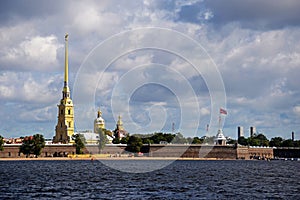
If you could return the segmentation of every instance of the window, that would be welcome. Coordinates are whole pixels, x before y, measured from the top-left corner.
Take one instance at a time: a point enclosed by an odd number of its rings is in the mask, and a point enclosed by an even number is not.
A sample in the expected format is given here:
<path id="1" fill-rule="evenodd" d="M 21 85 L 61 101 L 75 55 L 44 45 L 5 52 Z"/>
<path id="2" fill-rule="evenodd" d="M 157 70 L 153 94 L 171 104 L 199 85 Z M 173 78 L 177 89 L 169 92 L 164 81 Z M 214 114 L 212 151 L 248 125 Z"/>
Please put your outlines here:
<path id="1" fill-rule="evenodd" d="M 63 109 L 61 109 L 61 114 L 63 114 Z"/>
<path id="2" fill-rule="evenodd" d="M 69 116 L 71 114 L 71 110 L 69 108 L 68 113 Z"/>
<path id="3" fill-rule="evenodd" d="M 69 127 L 71 127 L 71 122 L 68 122 Z"/>

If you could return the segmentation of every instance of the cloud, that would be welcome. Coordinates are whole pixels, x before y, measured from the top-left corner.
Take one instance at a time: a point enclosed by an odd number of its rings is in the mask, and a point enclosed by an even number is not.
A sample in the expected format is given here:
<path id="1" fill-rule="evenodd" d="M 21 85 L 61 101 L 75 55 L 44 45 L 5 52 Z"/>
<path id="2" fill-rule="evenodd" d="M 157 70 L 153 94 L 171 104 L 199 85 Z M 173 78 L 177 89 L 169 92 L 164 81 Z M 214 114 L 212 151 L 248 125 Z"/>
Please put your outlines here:
<path id="1" fill-rule="evenodd" d="M 43 130 L 49 137 L 53 136 L 57 111 L 56 105 L 61 97 L 64 60 L 64 35 L 67 31 L 70 35 L 69 44 L 70 84 L 77 81 L 75 75 L 87 55 L 100 43 L 111 36 L 120 32 L 137 28 L 156 26 L 178 31 L 190 37 L 202 45 L 217 65 L 223 78 L 227 95 L 228 114 L 225 124 L 226 135 L 235 136 L 236 126 L 240 124 L 244 126 L 255 125 L 268 135 L 284 135 L 287 130 L 299 130 L 298 119 L 298 105 L 300 105 L 299 80 L 300 48 L 297 44 L 300 38 L 299 23 L 299 2 L 290 0 L 283 2 L 267 0 L 263 1 L 219 1 L 215 0 L 205 1 L 150 1 L 91 1 L 85 2 L 57 1 L 21 2 L 17 4 L 6 1 L 1 2 L 0 13 L 0 92 L 2 129 L 2 133 L 23 132 Z M 113 48 L 123 49 L 124 45 L 133 44 L 139 36 L 147 45 L 164 45 L 171 48 L 178 48 L 187 53 L 193 53 L 193 49 L 184 41 L 173 39 L 172 43 L 164 34 L 148 35 L 144 34 L 133 36 L 101 50 L 105 52 L 91 63 L 85 77 L 76 100 L 84 99 L 88 95 L 95 94 L 96 107 L 101 105 L 108 128 L 114 129 L 115 118 L 110 107 L 112 90 L 123 87 L 123 92 L 134 86 L 134 81 L 140 80 L 142 84 L 150 80 L 163 81 L 167 87 L 177 86 L 176 95 L 182 97 L 186 111 L 201 116 L 199 134 L 204 135 L 206 124 L 210 122 L 211 98 L 204 77 L 182 58 L 169 52 L 154 50 L 142 50 L 129 53 L 118 58 L 100 78 L 99 70 L 106 57 L 115 54 Z M 124 122 L 131 123 L 130 117 L 141 119 L 148 123 L 150 117 L 156 119 L 167 114 L 164 130 L 170 130 L 171 122 L 175 122 L 177 129 L 182 122 L 187 130 L 179 130 L 188 135 L 195 126 L 195 120 L 191 115 L 181 122 L 174 96 L 162 88 L 153 86 L 138 89 L 131 97 L 134 101 L 129 109 L 118 105 L 114 108 L 121 112 L 130 112 L 130 116 L 123 118 Z M 83 127 L 92 129 L 92 122 L 96 113 L 92 106 L 79 116 L 87 124 Z M 120 79 L 139 65 L 147 65 L 146 69 L 129 77 L 124 83 Z M 196 94 L 196 101 L 191 97 L 191 92 L 184 89 L 183 83 L 190 83 Z M 205 67 L 208 62 L 203 56 L 191 54 Z M 153 67 L 153 63 L 165 66 L 173 72 Z M 22 126 L 13 118 L 17 112 Z M 196 105 L 201 109 L 196 113 Z M 132 124 L 128 124 L 129 129 Z"/>
<path id="2" fill-rule="evenodd" d="M 208 10 L 212 11 L 213 15 L 212 22 L 218 25 L 222 25 L 233 22 L 238 22 L 244 27 L 255 29 L 279 29 L 284 27 L 293 26 L 299 26 L 300 18 L 298 12 L 300 8 L 300 2 L 296 0 L 279 1 L 267 0 L 262 1 L 256 0 L 246 0 L 242 1 L 236 0 L 223 1 L 217 0 L 207 0 L 204 2 Z"/>
<path id="3" fill-rule="evenodd" d="M 56 36 L 52 35 L 46 37 L 36 36 L 30 37 L 22 41 L 18 44 L 14 46 L 6 45 L 4 44 L 2 51 L 0 51 L 1 55 L 0 60 L 1 65 L 3 66 L 2 69 L 13 69 L 17 70 L 19 69 L 27 71 L 31 70 L 42 71 L 51 71 L 58 67 L 58 57 L 57 53 L 58 49 L 62 48 L 64 46 L 58 42 Z M 13 39 L 11 36 L 3 34 L 3 37 L 7 40 Z"/>
<path id="4" fill-rule="evenodd" d="M 293 110 L 295 114 L 300 115 L 300 106 L 294 106 Z"/>
<path id="5" fill-rule="evenodd" d="M 58 100 L 59 94 L 59 89 L 62 84 L 62 75 L 54 75 L 50 76 L 47 74 L 39 74 L 39 76 L 35 76 L 30 72 L 11 72 L 7 71 L 0 74 L 0 101 L 4 102 L 8 101 L 29 104 L 49 104 L 54 102 Z"/>

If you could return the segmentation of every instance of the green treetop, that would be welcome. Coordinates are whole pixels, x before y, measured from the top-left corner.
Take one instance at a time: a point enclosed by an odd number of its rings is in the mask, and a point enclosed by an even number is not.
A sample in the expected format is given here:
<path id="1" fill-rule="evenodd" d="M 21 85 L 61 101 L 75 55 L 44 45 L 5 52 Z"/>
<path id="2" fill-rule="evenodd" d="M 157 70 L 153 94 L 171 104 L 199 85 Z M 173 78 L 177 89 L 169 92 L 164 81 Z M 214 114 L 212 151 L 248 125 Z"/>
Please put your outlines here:
<path id="1" fill-rule="evenodd" d="M 3 151 L 4 141 L 2 136 L 0 134 L 0 151 Z"/>
<path id="2" fill-rule="evenodd" d="M 30 154 L 34 154 L 37 158 L 40 155 L 42 150 L 45 146 L 45 141 L 43 135 L 39 134 L 35 134 L 35 135 L 27 137 L 24 138 L 23 141 L 22 145 L 20 147 L 20 152 L 26 155 L 26 157 L 29 157 Z"/>
<path id="3" fill-rule="evenodd" d="M 72 136 L 72 140 L 73 139 L 75 143 L 74 145 L 76 149 L 76 154 L 83 154 L 83 149 L 85 148 L 85 144 L 86 142 L 84 136 L 80 134 L 75 134 Z"/>

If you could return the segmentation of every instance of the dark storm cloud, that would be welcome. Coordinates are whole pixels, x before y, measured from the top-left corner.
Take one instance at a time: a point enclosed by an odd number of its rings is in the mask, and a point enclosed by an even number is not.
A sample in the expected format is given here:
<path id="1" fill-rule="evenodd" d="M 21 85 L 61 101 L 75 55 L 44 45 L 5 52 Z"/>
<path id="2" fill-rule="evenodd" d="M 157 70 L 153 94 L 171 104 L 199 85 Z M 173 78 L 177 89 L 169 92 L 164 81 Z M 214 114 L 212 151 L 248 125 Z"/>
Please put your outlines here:
<path id="1" fill-rule="evenodd" d="M 241 26 L 249 28 L 258 29 L 277 29 L 282 28 L 288 26 L 300 26 L 300 17 L 299 13 L 300 7 L 300 0 L 288 0 L 284 1 L 276 0 L 229 0 L 225 1 L 219 0 L 206 0 L 204 3 L 207 8 L 211 10 L 214 16 L 210 21 L 219 25 L 228 23 L 233 22 L 240 22 Z"/>

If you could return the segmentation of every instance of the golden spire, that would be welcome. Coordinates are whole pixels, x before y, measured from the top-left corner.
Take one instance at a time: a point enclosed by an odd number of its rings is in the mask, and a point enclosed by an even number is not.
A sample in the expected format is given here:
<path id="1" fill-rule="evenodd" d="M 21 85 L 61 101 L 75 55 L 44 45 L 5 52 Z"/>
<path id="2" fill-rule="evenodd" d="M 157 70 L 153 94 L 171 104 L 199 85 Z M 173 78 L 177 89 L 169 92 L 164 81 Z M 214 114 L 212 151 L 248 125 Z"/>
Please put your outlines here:
<path id="1" fill-rule="evenodd" d="M 65 37 L 65 67 L 64 82 L 63 95 L 63 99 L 68 98 L 70 98 L 70 91 L 68 85 L 68 34 L 66 34 Z"/>
<path id="2" fill-rule="evenodd" d="M 120 126 L 122 124 L 121 115 L 119 115 L 118 118 L 118 122 L 117 122 Z"/>
<path id="3" fill-rule="evenodd" d="M 101 110 L 100 109 L 99 107 L 98 111 L 97 118 L 100 118 L 102 114 Z"/>
<path id="4" fill-rule="evenodd" d="M 67 87 L 68 85 L 68 34 L 66 34 L 65 37 L 65 72 L 64 83 L 64 87 Z"/>

